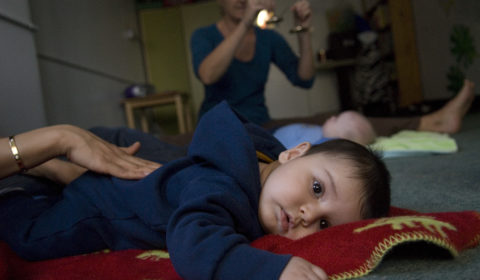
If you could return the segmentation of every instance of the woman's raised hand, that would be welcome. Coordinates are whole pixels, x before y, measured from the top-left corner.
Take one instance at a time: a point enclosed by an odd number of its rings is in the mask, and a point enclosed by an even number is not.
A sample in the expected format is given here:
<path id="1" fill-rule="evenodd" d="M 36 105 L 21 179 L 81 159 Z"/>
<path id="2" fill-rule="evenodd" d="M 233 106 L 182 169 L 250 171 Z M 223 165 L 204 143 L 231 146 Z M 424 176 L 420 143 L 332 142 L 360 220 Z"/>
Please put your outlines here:
<path id="1" fill-rule="evenodd" d="M 312 14 L 310 4 L 308 0 L 298 0 L 291 8 L 291 9 L 294 15 L 295 20 L 295 24 L 296 26 L 300 26 L 304 28 L 310 28 L 311 26 L 311 22 Z"/>
<path id="2" fill-rule="evenodd" d="M 275 1 L 273 0 L 247 0 L 246 8 L 245 12 L 244 17 L 242 20 L 247 26 L 251 26 L 254 22 L 257 16 L 260 11 L 265 9 L 271 11 L 273 11 L 275 7 Z"/>

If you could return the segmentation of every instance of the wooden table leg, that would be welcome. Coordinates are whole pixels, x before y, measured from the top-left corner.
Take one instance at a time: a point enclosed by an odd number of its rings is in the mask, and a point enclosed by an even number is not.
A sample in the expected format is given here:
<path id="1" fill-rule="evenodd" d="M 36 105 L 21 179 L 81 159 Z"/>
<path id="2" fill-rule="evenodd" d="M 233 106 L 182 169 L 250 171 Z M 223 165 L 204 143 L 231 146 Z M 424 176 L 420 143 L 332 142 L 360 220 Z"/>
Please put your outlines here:
<path id="1" fill-rule="evenodd" d="M 179 131 L 181 134 L 186 133 L 185 118 L 185 113 L 183 109 L 183 103 L 181 95 L 180 94 L 175 96 L 175 102 L 177 117 L 179 129 Z"/>
<path id="2" fill-rule="evenodd" d="M 138 97 L 129 99 L 124 101 L 125 110 L 128 126 L 134 129 L 136 124 L 134 110 L 138 110 L 140 114 L 140 122 L 142 131 L 149 133 L 149 125 L 146 113 L 146 109 L 164 105 L 175 104 L 177 120 L 178 122 L 178 129 L 180 134 L 186 133 L 186 132 L 191 130 L 192 126 L 191 119 L 187 110 L 189 109 L 183 102 L 182 94 L 178 92 L 174 92 L 163 95 L 159 94 L 145 97 Z"/>
<path id="3" fill-rule="evenodd" d="M 190 108 L 189 104 L 186 104 L 184 108 L 185 108 L 186 127 L 187 132 L 191 132 L 193 128 L 192 122 L 191 111 L 190 113 Z"/>
<path id="4" fill-rule="evenodd" d="M 135 124 L 133 108 L 132 107 L 129 103 L 125 103 L 125 112 L 126 114 L 128 127 L 133 129 L 135 128 Z"/>
<path id="5" fill-rule="evenodd" d="M 149 131 L 149 126 L 148 121 L 146 115 L 146 113 L 144 109 L 140 109 L 140 117 L 141 127 L 143 132 L 148 133 Z"/>

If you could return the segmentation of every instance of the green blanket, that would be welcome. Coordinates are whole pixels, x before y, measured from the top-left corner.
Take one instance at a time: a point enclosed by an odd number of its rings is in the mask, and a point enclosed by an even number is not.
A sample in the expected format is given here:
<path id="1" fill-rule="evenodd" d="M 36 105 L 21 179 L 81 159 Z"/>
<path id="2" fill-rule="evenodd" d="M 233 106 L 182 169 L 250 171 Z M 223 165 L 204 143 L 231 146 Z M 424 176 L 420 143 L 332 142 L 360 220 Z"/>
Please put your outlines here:
<path id="1" fill-rule="evenodd" d="M 397 133 L 389 137 L 378 137 L 374 143 L 370 145 L 371 148 L 382 153 L 383 157 L 395 157 L 419 155 L 453 153 L 457 152 L 458 148 L 455 140 L 446 134 L 443 134 L 431 132 L 424 132 L 405 130 Z"/>

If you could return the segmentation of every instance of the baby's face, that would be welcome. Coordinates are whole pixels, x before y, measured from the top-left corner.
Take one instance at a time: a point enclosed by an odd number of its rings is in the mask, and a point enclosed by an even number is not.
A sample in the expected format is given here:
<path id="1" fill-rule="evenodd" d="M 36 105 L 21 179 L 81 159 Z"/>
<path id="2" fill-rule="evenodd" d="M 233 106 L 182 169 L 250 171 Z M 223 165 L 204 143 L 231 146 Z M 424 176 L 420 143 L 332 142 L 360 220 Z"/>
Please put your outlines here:
<path id="1" fill-rule="evenodd" d="M 285 160 L 280 157 L 280 166 L 273 170 L 267 178 L 263 186 L 260 198 L 259 211 L 259 219 L 265 231 L 272 234 L 277 234 L 292 239 L 298 239 L 327 227 L 338 225 L 360 220 L 362 184 L 358 179 L 353 178 L 353 169 L 351 161 L 334 157 L 321 153 L 301 157 L 295 155 Z"/>

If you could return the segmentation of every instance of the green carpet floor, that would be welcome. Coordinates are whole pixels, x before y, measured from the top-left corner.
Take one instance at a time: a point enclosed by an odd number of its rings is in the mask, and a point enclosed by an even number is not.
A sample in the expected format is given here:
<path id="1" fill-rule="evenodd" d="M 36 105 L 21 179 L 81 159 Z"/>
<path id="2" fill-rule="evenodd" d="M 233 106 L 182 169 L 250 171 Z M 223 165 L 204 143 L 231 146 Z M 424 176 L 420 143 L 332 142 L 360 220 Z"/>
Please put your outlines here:
<path id="1" fill-rule="evenodd" d="M 392 175 L 392 205 L 411 209 L 423 212 L 443 212 L 469 210 L 480 211 L 480 113 L 476 112 L 466 116 L 461 132 L 451 136 L 457 141 L 459 149 L 458 153 L 445 155 L 433 155 L 386 159 L 387 165 Z M 404 280 L 419 279 L 466 279 L 471 280 L 480 279 L 480 246 L 461 252 L 457 258 L 445 257 L 444 253 L 427 246 L 419 246 L 415 245 L 403 250 L 408 252 L 399 252 L 393 251 L 380 265 L 377 269 L 362 279 L 400 279 Z"/>

